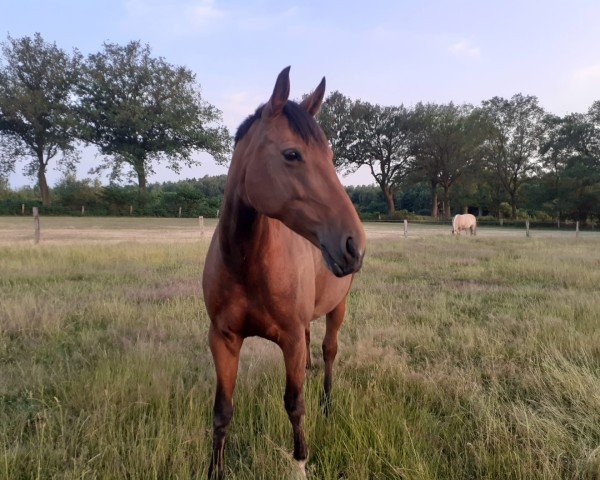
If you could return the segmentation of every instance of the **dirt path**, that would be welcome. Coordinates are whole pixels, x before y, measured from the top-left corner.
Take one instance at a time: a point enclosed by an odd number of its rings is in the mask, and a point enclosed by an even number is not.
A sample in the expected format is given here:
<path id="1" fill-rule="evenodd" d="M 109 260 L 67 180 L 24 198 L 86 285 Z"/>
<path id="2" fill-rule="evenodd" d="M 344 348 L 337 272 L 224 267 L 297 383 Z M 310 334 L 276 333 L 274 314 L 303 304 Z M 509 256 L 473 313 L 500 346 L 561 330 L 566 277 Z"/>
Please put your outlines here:
<path id="1" fill-rule="evenodd" d="M 133 218 L 121 217 L 117 218 L 105 217 L 46 217 L 41 219 L 41 242 L 45 245 L 83 243 L 93 243 L 104 244 L 124 242 L 159 243 L 195 242 L 202 238 L 209 239 L 217 223 L 217 219 L 204 219 L 204 228 L 200 227 L 198 219 L 190 218 Z M 27 217 L 0 217 L 0 245 L 25 245 L 33 243 L 33 220 Z M 403 223 L 390 223 L 370 222 L 364 224 L 368 239 L 403 238 Z M 409 238 L 419 238 L 442 235 L 450 235 L 450 227 L 446 225 L 423 225 L 409 222 L 408 231 Z M 519 237 L 526 238 L 524 229 L 491 227 L 481 227 L 478 231 L 478 237 Z M 574 230 L 531 230 L 531 236 L 542 238 L 575 238 Z M 580 236 L 600 238 L 600 232 L 581 232 Z"/>

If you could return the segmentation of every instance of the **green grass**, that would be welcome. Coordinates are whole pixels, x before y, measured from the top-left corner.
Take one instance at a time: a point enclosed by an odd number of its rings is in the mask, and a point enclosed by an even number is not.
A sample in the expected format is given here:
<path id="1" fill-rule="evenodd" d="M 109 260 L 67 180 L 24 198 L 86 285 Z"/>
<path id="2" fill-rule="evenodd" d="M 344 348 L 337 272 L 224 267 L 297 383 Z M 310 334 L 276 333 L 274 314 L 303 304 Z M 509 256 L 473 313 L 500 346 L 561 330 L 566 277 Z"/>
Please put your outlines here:
<path id="1" fill-rule="evenodd" d="M 600 238 L 453 238 L 446 236 L 370 241 L 367 260 L 352 289 L 334 373 L 334 405 L 327 419 L 319 408 L 322 378 L 320 346 L 324 322 L 314 323 L 312 353 L 316 368 L 308 374 L 305 394 L 307 409 L 305 423 L 309 445 L 309 479 L 600 479 Z M 200 294 L 200 280 L 208 240 L 189 243 L 122 243 L 110 245 L 0 246 L 0 479 L 205 478 L 208 463 L 214 372 L 205 337 L 209 323 Z M 283 367 L 280 352 L 266 341 L 250 340 L 244 347 L 226 456 L 229 479 L 282 479 L 292 474 L 291 430 L 283 405 Z"/>

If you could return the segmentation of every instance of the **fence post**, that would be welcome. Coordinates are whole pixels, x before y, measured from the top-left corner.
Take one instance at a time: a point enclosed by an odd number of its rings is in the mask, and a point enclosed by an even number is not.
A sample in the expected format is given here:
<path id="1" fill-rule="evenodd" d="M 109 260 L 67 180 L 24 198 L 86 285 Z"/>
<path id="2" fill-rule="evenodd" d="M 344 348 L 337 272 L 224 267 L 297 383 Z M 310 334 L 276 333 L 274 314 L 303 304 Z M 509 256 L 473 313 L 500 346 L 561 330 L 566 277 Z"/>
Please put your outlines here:
<path id="1" fill-rule="evenodd" d="M 25 215 L 25 204 L 22 204 L 21 207 L 22 215 Z"/>
<path id="2" fill-rule="evenodd" d="M 529 229 L 530 225 L 529 220 L 527 220 L 525 221 L 526 231 L 526 236 L 529 237 L 530 237 L 530 231 Z"/>
<path id="3" fill-rule="evenodd" d="M 134 206 L 130 205 L 129 212 L 130 215 L 132 215 L 133 211 L 133 207 Z"/>
<path id="4" fill-rule="evenodd" d="M 576 225 L 575 236 L 578 237 L 579 235 L 579 221 L 576 221 Z"/>
<path id="5" fill-rule="evenodd" d="M 406 218 L 403 223 L 404 223 L 404 238 L 407 238 L 408 232 L 408 222 Z"/>
<path id="6" fill-rule="evenodd" d="M 218 220 L 219 218 L 219 208 L 216 213 L 216 216 Z"/>
<path id="7" fill-rule="evenodd" d="M 557 221 L 557 228 L 560 229 L 560 218 L 558 218 Z"/>
<path id="8" fill-rule="evenodd" d="M 85 213 L 85 207 L 86 206 L 82 205 L 81 210 L 81 214 L 84 215 Z"/>
<path id="9" fill-rule="evenodd" d="M 500 225 L 501 228 L 503 225 L 503 220 L 505 219 L 501 218 L 499 219 Z"/>
<path id="10" fill-rule="evenodd" d="M 34 221 L 34 243 L 38 245 L 40 238 L 40 229 L 39 212 L 38 207 L 33 207 L 32 209 Z"/>
<path id="11" fill-rule="evenodd" d="M 182 214 L 182 208 L 180 205 L 178 212 L 178 217 L 181 218 Z"/>
<path id="12" fill-rule="evenodd" d="M 203 236 L 204 232 L 204 217 L 202 216 L 198 216 L 199 224 L 201 232 L 201 236 Z"/>

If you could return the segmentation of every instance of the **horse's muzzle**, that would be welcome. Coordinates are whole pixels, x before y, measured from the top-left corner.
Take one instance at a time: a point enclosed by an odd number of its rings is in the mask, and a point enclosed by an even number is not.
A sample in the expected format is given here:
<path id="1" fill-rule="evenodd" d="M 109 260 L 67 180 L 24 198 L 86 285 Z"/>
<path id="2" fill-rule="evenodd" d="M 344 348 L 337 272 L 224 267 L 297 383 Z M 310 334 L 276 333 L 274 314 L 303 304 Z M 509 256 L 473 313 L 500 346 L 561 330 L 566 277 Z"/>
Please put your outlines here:
<path id="1" fill-rule="evenodd" d="M 338 248 L 328 248 L 324 243 L 320 243 L 321 250 L 325 263 L 331 272 L 338 277 L 342 277 L 357 272 L 361 267 L 365 249 L 361 250 L 357 245 L 353 237 L 347 236 Z"/>

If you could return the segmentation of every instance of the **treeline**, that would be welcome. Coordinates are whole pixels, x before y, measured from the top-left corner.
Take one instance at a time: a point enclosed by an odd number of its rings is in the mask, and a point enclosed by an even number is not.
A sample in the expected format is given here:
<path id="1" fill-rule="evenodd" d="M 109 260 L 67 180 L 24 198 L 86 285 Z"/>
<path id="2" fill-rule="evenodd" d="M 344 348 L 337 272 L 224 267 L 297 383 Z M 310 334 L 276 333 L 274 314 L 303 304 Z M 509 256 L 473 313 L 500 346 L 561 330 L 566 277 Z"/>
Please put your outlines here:
<path id="1" fill-rule="evenodd" d="M 45 172 L 52 167 L 74 173 L 81 145 L 94 146 L 99 154 L 92 175 L 108 169 L 111 186 L 104 187 L 91 180 L 77 180 L 68 175 L 54 190 L 55 210 L 75 208 L 84 201 L 69 201 L 67 191 L 74 186 L 89 195 L 88 213 L 121 214 L 123 208 L 152 215 L 170 215 L 176 203 L 191 214 L 215 207 L 185 189 L 201 188 L 195 181 L 148 185 L 147 179 L 158 162 L 177 172 L 184 166 L 198 165 L 197 151 L 209 152 L 218 162 L 226 163 L 231 153 L 231 136 L 222 124 L 220 111 L 202 99 L 195 74 L 185 67 L 172 65 L 161 57 L 153 57 L 149 46 L 133 41 L 124 46 L 106 42 L 99 52 L 83 57 L 76 49 L 68 53 L 36 34 L 32 37 L 8 38 L 2 45 L 0 61 L 0 178 L 22 166 L 24 173 L 37 179 L 36 194 L 48 211 L 52 202 Z M 536 97 L 517 94 L 508 99 L 496 97 L 476 105 L 419 103 L 413 107 L 377 105 L 333 92 L 326 100 L 317 117 L 331 143 L 337 169 L 349 173 L 363 167 L 369 170 L 380 192 L 366 186 L 348 190 L 363 217 L 386 215 L 391 218 L 409 213 L 446 218 L 465 211 L 496 217 L 593 220 L 600 218 L 600 100 L 592 104 L 587 112 L 558 117 L 544 110 Z M 135 178 L 138 188 L 114 186 L 126 176 Z M 4 210 L 13 211 L 13 206 L 5 201 Z"/>
<path id="2" fill-rule="evenodd" d="M 205 151 L 224 164 L 229 158 L 231 138 L 226 128 L 221 125 L 221 112 L 202 98 L 195 74 L 185 67 L 172 65 L 161 57 L 153 57 L 149 46 L 136 41 L 123 45 L 105 43 L 100 51 L 84 58 L 76 49 L 69 53 L 36 34 L 32 37 L 9 38 L 2 45 L 0 61 L 0 176 L 13 172 L 18 164 L 22 164 L 24 173 L 37 179 L 40 198 L 44 206 L 51 205 L 51 194 L 46 178 L 47 169 L 56 166 L 67 172 L 73 172 L 78 161 L 80 145 L 94 145 L 99 153 L 97 164 L 92 173 L 109 170 L 111 183 L 132 173 L 138 184 L 138 202 L 143 205 L 150 201 L 146 177 L 154 172 L 154 166 L 161 162 L 177 173 L 183 165 L 190 166 L 200 164 L 194 152 Z"/>
<path id="3" fill-rule="evenodd" d="M 217 217 L 222 205 L 227 175 L 207 176 L 174 182 L 154 183 L 148 184 L 145 202 L 140 203 L 138 188 L 133 185 L 102 185 L 98 179 L 77 179 L 72 175 L 66 175 L 52 187 L 53 203 L 45 207 L 39 198 L 39 187 L 24 187 L 11 190 L 5 180 L 0 180 L 0 215 L 30 215 L 33 206 L 38 206 L 42 215 L 146 216 L 175 217 L 181 212 L 181 217 Z M 430 188 L 424 182 L 406 186 L 394 195 L 395 215 L 386 215 L 387 199 L 378 186 L 347 186 L 345 189 L 363 220 L 393 219 L 431 220 L 430 211 L 432 198 Z M 543 222 L 553 222 L 555 218 L 536 209 L 536 196 L 526 187 L 523 198 L 525 208 L 519 210 L 518 220 L 533 219 Z M 474 208 L 469 210 L 484 220 L 492 217 L 488 211 Z M 511 206 L 505 202 L 500 205 L 502 217 L 510 218 Z"/>
<path id="4" fill-rule="evenodd" d="M 540 218 L 591 220 L 600 218 L 600 101 L 595 102 L 585 114 L 577 113 L 559 117 L 544 111 L 536 97 L 517 94 L 509 99 L 494 97 L 478 106 L 447 104 L 419 103 L 411 109 L 404 106 L 382 106 L 351 99 L 338 92 L 334 92 L 326 99 L 318 119 L 332 145 L 336 165 L 340 170 L 352 172 L 361 167 L 369 169 L 385 200 L 387 215 L 394 216 L 399 195 L 403 196 L 417 185 L 426 185 L 430 193 L 429 214 L 435 218 L 440 215 L 447 220 L 452 214 L 472 211 L 497 217 L 526 218 L 533 216 Z"/>
<path id="5" fill-rule="evenodd" d="M 39 187 L 25 187 L 15 190 L 10 189 L 5 181 L 0 181 L 0 215 L 30 215 L 32 206 L 38 206 L 43 215 L 146 216 L 173 217 L 179 215 L 179 208 L 183 217 L 217 217 L 223 198 L 226 176 L 208 176 L 198 179 L 189 179 L 176 182 L 155 183 L 147 185 L 147 194 L 141 203 L 138 188 L 132 185 L 103 185 L 97 180 L 86 179 L 78 180 L 72 175 L 67 175 L 53 187 L 53 201 L 51 205 L 44 206 L 39 198 Z"/>

